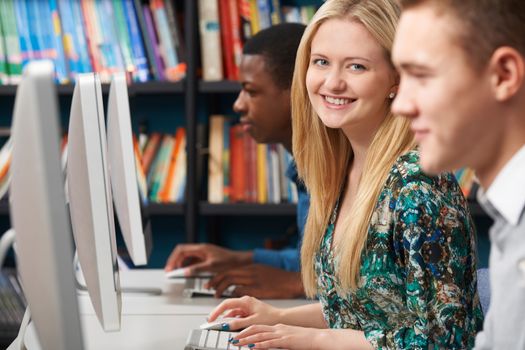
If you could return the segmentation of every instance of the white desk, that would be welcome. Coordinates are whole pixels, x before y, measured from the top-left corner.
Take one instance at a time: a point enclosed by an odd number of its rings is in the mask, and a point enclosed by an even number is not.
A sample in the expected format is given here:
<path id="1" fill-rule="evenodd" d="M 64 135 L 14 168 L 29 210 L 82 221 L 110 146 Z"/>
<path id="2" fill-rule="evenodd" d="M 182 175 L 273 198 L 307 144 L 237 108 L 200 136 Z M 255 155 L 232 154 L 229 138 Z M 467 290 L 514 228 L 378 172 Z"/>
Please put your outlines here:
<path id="1" fill-rule="evenodd" d="M 108 349 L 122 349 L 131 350 L 158 349 L 183 350 L 186 342 L 189 332 L 205 322 L 205 318 L 214 307 L 220 303 L 220 299 L 200 297 L 196 298 L 186 298 L 181 295 L 184 285 L 184 279 L 165 280 L 163 270 L 131 270 L 121 272 L 121 284 L 122 288 L 131 287 L 146 287 L 162 289 L 162 294 L 157 296 L 142 294 L 136 294 L 122 293 L 122 309 L 121 330 L 117 332 L 105 333 L 100 325 L 86 293 L 82 293 L 79 297 L 79 307 L 84 338 L 86 349 L 104 350 Z M 277 307 L 289 307 L 307 304 L 313 301 L 299 300 L 268 300 L 269 303 Z M 26 343 L 31 350 L 36 346 L 30 346 L 34 341 L 32 332 L 27 332 L 26 337 Z"/>

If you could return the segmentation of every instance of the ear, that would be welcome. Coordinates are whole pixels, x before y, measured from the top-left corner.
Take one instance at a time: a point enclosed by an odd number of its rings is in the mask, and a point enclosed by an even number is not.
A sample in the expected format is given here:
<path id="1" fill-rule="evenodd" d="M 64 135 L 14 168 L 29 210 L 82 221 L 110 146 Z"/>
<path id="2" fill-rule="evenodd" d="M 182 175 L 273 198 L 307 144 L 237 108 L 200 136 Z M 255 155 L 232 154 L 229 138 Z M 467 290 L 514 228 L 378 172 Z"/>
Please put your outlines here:
<path id="1" fill-rule="evenodd" d="M 496 100 L 501 102 L 506 101 L 513 97 L 523 86 L 525 78 L 525 65 L 524 58 L 516 49 L 509 47 L 499 47 L 493 54 L 490 60 L 489 66 L 491 77 L 491 84 Z"/>

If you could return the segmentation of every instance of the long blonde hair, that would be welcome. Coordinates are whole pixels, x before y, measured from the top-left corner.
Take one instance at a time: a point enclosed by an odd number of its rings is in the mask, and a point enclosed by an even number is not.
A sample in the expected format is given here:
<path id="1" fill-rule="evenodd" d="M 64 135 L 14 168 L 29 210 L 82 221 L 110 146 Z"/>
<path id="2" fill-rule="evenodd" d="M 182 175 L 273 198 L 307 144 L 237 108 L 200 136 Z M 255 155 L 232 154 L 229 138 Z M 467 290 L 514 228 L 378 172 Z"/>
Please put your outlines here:
<path id="1" fill-rule="evenodd" d="M 353 156 L 351 145 L 341 129 L 329 129 L 322 123 L 309 101 L 305 81 L 310 59 L 311 43 L 319 27 L 328 20 L 333 18 L 355 20 L 363 24 L 366 28 L 385 50 L 385 55 L 389 57 L 400 12 L 395 0 L 328 0 L 318 11 L 306 29 L 298 49 L 291 91 L 293 134 L 293 152 L 299 175 L 303 180 L 310 194 L 310 205 L 301 252 L 302 275 L 306 294 L 311 297 L 317 295 L 317 286 L 314 268 L 314 258 L 319 249 L 321 240 L 326 230 L 333 208 L 346 179 L 347 171 Z M 351 218 L 346 218 L 337 224 L 343 225 L 345 234 L 337 248 L 335 255 L 340 257 L 336 272 L 341 288 L 345 290 L 356 289 L 359 281 L 362 252 L 366 242 L 369 224 L 381 190 L 392 165 L 399 156 L 415 146 L 408 119 L 395 116 L 388 112 L 373 138 L 368 150 Z M 385 95 L 385 106 L 389 111 L 390 100 Z"/>

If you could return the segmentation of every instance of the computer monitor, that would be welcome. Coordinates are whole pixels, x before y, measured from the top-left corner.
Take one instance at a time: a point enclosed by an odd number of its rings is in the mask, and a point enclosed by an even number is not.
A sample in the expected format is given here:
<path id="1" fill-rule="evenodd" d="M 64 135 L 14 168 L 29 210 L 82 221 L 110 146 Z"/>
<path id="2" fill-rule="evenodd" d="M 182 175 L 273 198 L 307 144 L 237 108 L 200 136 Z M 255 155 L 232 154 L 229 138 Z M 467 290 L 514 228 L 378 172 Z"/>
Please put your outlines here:
<path id="1" fill-rule="evenodd" d="M 11 168 L 12 176 L 10 187 L 10 209 L 11 221 L 16 233 L 17 255 L 18 268 L 36 332 L 42 349 L 82 349 L 83 345 L 73 270 L 73 254 L 69 220 L 67 214 L 64 190 L 64 181 L 60 163 L 58 114 L 56 90 L 54 83 L 54 68 L 51 62 L 30 62 L 25 68 L 22 81 L 18 87 L 15 102 L 12 127 L 13 151 Z"/>
<path id="2" fill-rule="evenodd" d="M 117 259 L 114 217 L 107 158 L 106 136 L 101 84 L 97 75 L 93 73 L 78 74 L 74 90 L 71 107 L 68 136 L 68 155 L 67 176 L 70 216 L 79 262 L 96 315 L 105 331 L 115 331 L 120 329 L 121 298 Z"/>
<path id="3" fill-rule="evenodd" d="M 124 73 L 118 73 L 113 75 L 111 82 L 108 99 L 107 120 L 108 154 L 110 177 L 114 203 L 123 238 L 134 265 L 138 266 L 147 264 L 152 245 L 150 220 L 143 210 L 139 194 L 132 134 L 131 121 L 126 78 Z"/>

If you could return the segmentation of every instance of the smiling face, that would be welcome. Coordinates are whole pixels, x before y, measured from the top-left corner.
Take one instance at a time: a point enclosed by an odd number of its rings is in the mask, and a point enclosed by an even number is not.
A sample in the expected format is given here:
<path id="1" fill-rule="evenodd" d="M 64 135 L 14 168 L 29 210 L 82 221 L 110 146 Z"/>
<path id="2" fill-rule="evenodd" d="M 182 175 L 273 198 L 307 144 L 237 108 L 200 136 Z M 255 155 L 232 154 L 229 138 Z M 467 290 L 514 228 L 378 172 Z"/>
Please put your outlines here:
<path id="1" fill-rule="evenodd" d="M 311 43 L 310 61 L 306 76 L 306 86 L 312 106 L 323 123 L 330 128 L 341 128 L 349 138 L 357 136 L 371 138 L 385 117 L 388 110 L 388 95 L 396 90 L 396 77 L 395 72 L 384 50 L 361 23 L 345 19 L 331 19 L 321 24 Z"/>
<path id="2" fill-rule="evenodd" d="M 258 143 L 282 143 L 288 146 L 291 142 L 291 123 L 290 100 L 290 90 L 281 88 L 276 85 L 266 68 L 264 56 L 260 55 L 243 55 L 240 66 L 240 80 L 242 89 L 234 103 L 234 110 L 241 115 L 241 122 L 245 131 L 249 133 Z"/>
<path id="3" fill-rule="evenodd" d="M 504 123 L 498 123 L 497 113 L 491 90 L 491 80 L 487 69 L 474 69 L 456 34 L 459 29 L 456 20 L 447 14 L 438 15 L 433 6 L 417 6 L 404 12 L 399 23 L 393 50 L 393 60 L 400 73 L 401 81 L 398 93 L 392 107 L 394 112 L 412 119 L 411 127 L 415 133 L 421 152 L 421 165 L 425 171 L 433 174 L 446 170 L 451 170 L 466 166 L 479 170 L 489 167 L 494 160 L 501 141 L 501 128 Z"/>

